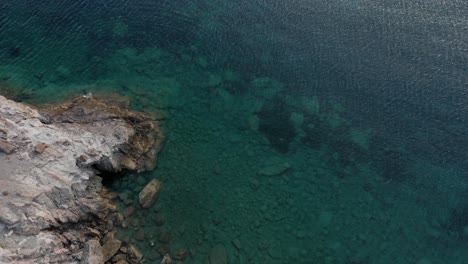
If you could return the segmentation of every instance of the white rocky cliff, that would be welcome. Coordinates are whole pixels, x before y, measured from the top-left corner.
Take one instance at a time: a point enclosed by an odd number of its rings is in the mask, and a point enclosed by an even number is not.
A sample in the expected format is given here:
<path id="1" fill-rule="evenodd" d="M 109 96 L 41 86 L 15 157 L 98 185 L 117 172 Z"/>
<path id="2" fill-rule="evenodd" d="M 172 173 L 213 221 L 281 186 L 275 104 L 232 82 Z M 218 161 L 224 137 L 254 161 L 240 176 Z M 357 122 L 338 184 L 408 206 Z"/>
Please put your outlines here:
<path id="1" fill-rule="evenodd" d="M 0 263 L 104 263 L 106 254 L 104 236 L 108 240 L 113 226 L 122 220 L 116 208 L 110 201 L 113 195 L 102 188 L 101 179 L 96 175 L 103 172 L 114 173 L 123 170 L 148 170 L 154 167 L 157 154 L 162 146 L 163 136 L 154 117 L 146 114 L 132 112 L 119 105 L 91 98 L 81 97 L 58 106 L 41 110 L 8 100 L 0 95 Z"/>

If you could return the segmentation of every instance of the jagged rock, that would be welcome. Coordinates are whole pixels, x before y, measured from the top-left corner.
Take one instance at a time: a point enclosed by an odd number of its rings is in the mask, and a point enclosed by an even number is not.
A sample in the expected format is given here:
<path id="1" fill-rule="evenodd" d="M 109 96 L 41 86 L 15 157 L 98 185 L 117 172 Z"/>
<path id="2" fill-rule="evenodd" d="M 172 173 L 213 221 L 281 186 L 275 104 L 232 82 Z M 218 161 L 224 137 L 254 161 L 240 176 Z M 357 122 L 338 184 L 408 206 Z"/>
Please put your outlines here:
<path id="1" fill-rule="evenodd" d="M 140 204 L 143 208 L 149 208 L 157 198 L 160 190 L 161 186 L 160 182 L 156 179 L 154 179 L 148 183 L 139 194 L 139 198 Z"/>
<path id="2" fill-rule="evenodd" d="M 102 184 L 96 174 L 100 170 L 115 172 L 124 169 L 134 169 L 140 171 L 153 168 L 164 138 L 155 117 L 147 114 L 131 112 L 127 109 L 93 98 L 80 97 L 57 106 L 48 106 L 39 111 L 33 107 L 17 103 L 0 96 L 0 192 L 2 196 L 0 200 L 0 235 L 2 242 L 0 249 L 0 263 L 76 263 L 76 259 L 84 259 L 83 252 L 87 254 L 98 247 L 94 242 L 87 243 L 99 236 L 100 227 L 105 227 L 109 216 L 110 218 L 118 208 L 109 201 L 113 196 L 105 195 L 101 196 Z M 94 228 L 96 232 L 86 228 Z"/>
<path id="3" fill-rule="evenodd" d="M 98 240 L 92 239 L 94 240 L 89 240 L 86 244 L 83 251 L 82 263 L 85 264 L 101 264 L 105 262 L 103 255 L 102 249 L 100 244 Z"/>

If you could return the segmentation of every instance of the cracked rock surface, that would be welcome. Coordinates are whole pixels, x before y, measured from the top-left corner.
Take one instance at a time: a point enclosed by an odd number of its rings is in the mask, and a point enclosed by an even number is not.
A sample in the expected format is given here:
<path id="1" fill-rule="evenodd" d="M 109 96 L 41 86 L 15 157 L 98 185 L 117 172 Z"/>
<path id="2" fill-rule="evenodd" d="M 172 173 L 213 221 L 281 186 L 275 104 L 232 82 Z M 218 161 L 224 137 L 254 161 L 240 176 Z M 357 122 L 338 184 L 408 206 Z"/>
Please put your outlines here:
<path id="1" fill-rule="evenodd" d="M 99 248 L 96 244 L 96 238 L 102 230 L 97 231 L 100 224 L 117 210 L 109 201 L 102 187 L 100 178 L 95 175 L 102 172 L 114 173 L 125 169 L 142 171 L 154 168 L 157 155 L 162 146 L 163 136 L 154 117 L 147 114 L 132 112 L 118 105 L 92 98 L 80 97 L 60 105 L 39 110 L 33 107 L 12 101 L 0 96 L 0 263 L 72 263 L 87 262 L 100 256 L 89 256 L 89 260 L 83 260 L 83 250 L 91 248 Z"/>

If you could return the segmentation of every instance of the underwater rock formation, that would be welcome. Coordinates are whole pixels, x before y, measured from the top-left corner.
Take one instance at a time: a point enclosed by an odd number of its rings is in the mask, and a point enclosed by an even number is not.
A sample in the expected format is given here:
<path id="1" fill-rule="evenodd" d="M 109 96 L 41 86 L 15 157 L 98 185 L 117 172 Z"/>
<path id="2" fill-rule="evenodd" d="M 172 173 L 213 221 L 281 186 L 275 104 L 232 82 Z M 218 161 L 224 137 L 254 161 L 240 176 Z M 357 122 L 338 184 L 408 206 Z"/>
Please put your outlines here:
<path id="1" fill-rule="evenodd" d="M 50 263 L 54 262 L 69 263 L 93 263 L 109 252 L 93 254 L 101 248 L 95 241 L 105 242 L 106 237 L 112 237 L 112 223 L 118 224 L 122 217 L 109 199 L 114 196 L 102 187 L 100 173 L 115 173 L 125 169 L 141 171 L 154 168 L 157 155 L 161 148 L 164 138 L 155 118 L 148 114 L 132 112 L 125 108 L 90 97 L 80 97 L 57 106 L 38 109 L 12 101 L 0 96 L 0 195 L 0 263 Z"/>

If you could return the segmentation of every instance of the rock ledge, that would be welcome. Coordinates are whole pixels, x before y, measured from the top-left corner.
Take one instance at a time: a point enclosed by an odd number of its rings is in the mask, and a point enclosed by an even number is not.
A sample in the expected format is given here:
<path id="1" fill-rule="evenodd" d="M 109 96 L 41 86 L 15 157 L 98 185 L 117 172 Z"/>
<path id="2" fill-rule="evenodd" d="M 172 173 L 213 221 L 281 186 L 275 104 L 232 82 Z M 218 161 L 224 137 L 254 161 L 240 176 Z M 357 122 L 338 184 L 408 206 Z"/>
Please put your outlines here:
<path id="1" fill-rule="evenodd" d="M 105 221 L 120 221 L 116 206 L 109 202 L 113 195 L 109 193 L 102 187 L 100 178 L 95 175 L 104 172 L 114 173 L 124 170 L 133 170 L 140 171 L 153 169 L 164 139 L 155 117 L 148 114 L 132 112 L 118 104 L 87 97 L 80 97 L 60 105 L 40 109 L 17 103 L 0 96 L 0 263 L 93 263 L 92 259 L 100 259 L 99 255 L 89 256 L 91 249 L 100 248 L 95 241 L 109 231 L 103 228 Z"/>

